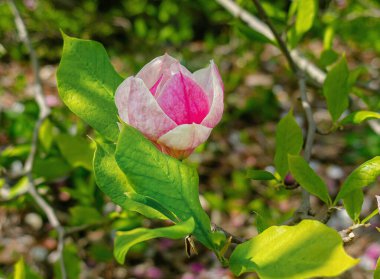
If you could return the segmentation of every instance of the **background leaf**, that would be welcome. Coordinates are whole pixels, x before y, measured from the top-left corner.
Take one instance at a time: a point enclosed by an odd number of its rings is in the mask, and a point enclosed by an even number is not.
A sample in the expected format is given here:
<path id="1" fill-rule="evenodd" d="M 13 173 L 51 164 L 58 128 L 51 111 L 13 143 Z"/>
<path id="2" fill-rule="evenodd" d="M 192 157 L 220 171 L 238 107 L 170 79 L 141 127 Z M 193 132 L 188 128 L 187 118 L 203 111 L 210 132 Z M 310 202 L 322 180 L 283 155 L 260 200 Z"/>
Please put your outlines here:
<path id="1" fill-rule="evenodd" d="M 63 101 L 72 111 L 100 133 L 107 138 L 116 142 L 118 133 L 117 120 L 118 115 L 113 96 L 118 86 L 123 80 L 115 71 L 110 63 L 107 53 L 100 43 L 93 41 L 76 39 L 63 34 L 64 42 L 62 57 L 57 74 L 58 91 Z"/>
<path id="2" fill-rule="evenodd" d="M 291 27 L 287 35 L 289 45 L 292 48 L 296 47 L 296 46 L 304 34 L 312 27 L 316 13 L 317 13 L 318 9 L 317 0 L 293 0 L 291 4 L 288 15 L 290 22 L 295 14 L 296 15 L 295 22 L 294 26 Z"/>
<path id="3" fill-rule="evenodd" d="M 89 141 L 81 137 L 77 136 L 73 136 L 66 134 L 61 134 L 56 137 L 56 141 L 58 146 L 63 156 L 72 167 L 83 167 L 88 170 L 92 170 L 92 162 L 94 151 L 91 147 Z"/>
<path id="4" fill-rule="evenodd" d="M 369 111 L 357 111 L 350 114 L 343 119 L 341 120 L 340 124 L 344 125 L 347 124 L 359 124 L 368 119 L 380 119 L 380 113 Z"/>
<path id="5" fill-rule="evenodd" d="M 290 171 L 297 182 L 305 189 L 309 192 L 319 197 L 324 202 L 329 205 L 331 204 L 331 199 L 329 195 L 327 186 L 325 183 L 315 172 L 308 164 L 303 157 L 296 155 L 289 155 L 288 158 Z"/>
<path id="6" fill-rule="evenodd" d="M 355 189 L 343 198 L 344 207 L 350 217 L 354 222 L 358 222 L 362 208 L 362 206 L 364 201 L 364 197 L 363 192 L 361 189 Z"/>
<path id="7" fill-rule="evenodd" d="M 173 239 L 177 239 L 182 238 L 190 234 L 194 229 L 194 221 L 191 217 L 190 219 L 172 226 L 154 229 L 140 228 L 125 232 L 117 232 L 115 240 L 115 244 L 114 255 L 116 259 L 120 264 L 124 264 L 125 257 L 131 247 L 138 243 L 151 239 L 160 237 L 164 237 Z"/>
<path id="8" fill-rule="evenodd" d="M 317 13 L 318 9 L 317 1 L 313 0 L 295 0 L 298 2 L 297 7 L 295 29 L 298 36 L 300 37 L 305 33 L 312 27 L 316 13 Z"/>
<path id="9" fill-rule="evenodd" d="M 230 259 L 230 267 L 233 273 L 238 276 L 246 272 L 257 272 L 261 278 L 306 278 L 330 276 L 336 276 L 355 265 L 359 261 L 352 258 L 345 253 L 340 235 L 333 229 L 317 221 L 309 220 L 304 220 L 296 226 L 272 226 L 259 235 L 237 246 L 233 252 Z"/>
<path id="10" fill-rule="evenodd" d="M 267 171 L 261 170 L 248 170 L 247 173 L 247 177 L 251 179 L 258 180 L 274 180 L 276 179 L 273 174 Z"/>
<path id="11" fill-rule="evenodd" d="M 193 217 L 195 222 L 195 229 L 193 233 L 200 242 L 210 249 L 214 249 L 214 246 L 211 235 L 211 226 L 209 218 L 203 209 L 199 201 L 198 184 L 198 176 L 195 169 L 177 160 L 162 153 L 148 140 L 138 131 L 132 127 L 125 125 L 119 137 L 115 157 L 120 168 L 126 174 L 128 178 L 133 184 L 134 190 L 139 194 L 153 199 L 172 212 L 182 221 L 186 220 Z M 177 222 L 176 219 L 171 221 Z"/>
<path id="12" fill-rule="evenodd" d="M 335 200 L 334 204 L 336 204 L 340 199 L 345 197 L 353 191 L 364 187 L 374 182 L 380 174 L 380 156 L 377 156 L 372 159 L 367 161 L 354 170 L 346 179 L 343 184 Z"/>
<path id="13" fill-rule="evenodd" d="M 289 169 L 288 164 L 288 154 L 297 155 L 301 151 L 303 143 L 303 138 L 302 131 L 293 116 L 292 111 L 290 111 L 286 116 L 281 119 L 277 126 L 276 131 L 276 145 L 275 156 L 274 161 L 276 169 L 282 179 L 284 179 Z"/>
<path id="14" fill-rule="evenodd" d="M 348 84 L 349 72 L 346 60 L 344 55 L 331 69 L 327 74 L 325 81 L 323 85 L 323 92 L 327 102 L 327 107 L 334 122 L 338 120 L 341 115 L 347 108 L 349 103 L 348 102 L 349 86 Z"/>

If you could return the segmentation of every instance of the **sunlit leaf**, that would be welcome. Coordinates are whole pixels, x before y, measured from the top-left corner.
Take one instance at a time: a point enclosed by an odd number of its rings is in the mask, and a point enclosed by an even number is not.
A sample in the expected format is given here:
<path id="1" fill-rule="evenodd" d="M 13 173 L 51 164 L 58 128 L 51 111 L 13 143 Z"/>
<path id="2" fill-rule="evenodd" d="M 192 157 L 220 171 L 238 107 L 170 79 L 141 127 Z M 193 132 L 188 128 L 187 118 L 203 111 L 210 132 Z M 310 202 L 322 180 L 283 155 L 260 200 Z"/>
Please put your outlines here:
<path id="1" fill-rule="evenodd" d="M 331 276 L 337 276 L 343 272 L 356 264 L 358 260 L 352 258 L 345 253 L 340 235 L 333 229 L 317 221 L 311 220 L 305 220 L 295 226 L 274 226 L 269 228 L 257 236 L 248 241 L 238 245 L 233 252 L 230 259 L 230 267 L 233 273 L 238 276 L 247 272 L 257 272 L 260 278 L 283 278 L 292 279 L 309 278 Z"/>
<path id="2" fill-rule="evenodd" d="M 375 112 L 371 111 L 356 111 L 343 118 L 340 122 L 340 124 L 344 125 L 349 124 L 359 124 L 366 120 L 371 119 L 380 119 L 380 113 Z"/>
<path id="3" fill-rule="evenodd" d="M 288 18 L 291 20 L 295 14 L 296 17 L 294 26 L 292 26 L 287 34 L 288 42 L 291 48 L 295 47 L 305 33 L 312 27 L 316 13 L 317 13 L 318 9 L 317 0 L 293 0 L 291 4 L 288 14 Z"/>
<path id="4" fill-rule="evenodd" d="M 165 237 L 166 238 L 176 239 L 183 238 L 191 233 L 194 229 L 194 221 L 191 217 L 190 219 L 172 226 L 154 229 L 140 228 L 124 232 L 117 232 L 115 240 L 114 256 L 119 263 L 122 264 L 124 263 L 125 257 L 131 247 L 141 242 L 149 240 L 155 238 Z"/>
<path id="5" fill-rule="evenodd" d="M 295 25 L 295 29 L 298 35 L 299 36 L 301 36 L 305 33 L 312 27 L 316 13 L 317 13 L 318 9 L 317 1 L 315 0 L 295 0 L 298 2 L 297 9 L 296 21 Z"/>
<path id="6" fill-rule="evenodd" d="M 58 90 L 63 101 L 71 110 L 105 137 L 116 142 L 118 133 L 117 118 L 118 113 L 115 105 L 113 96 L 118 86 L 123 80 L 115 71 L 110 62 L 107 53 L 100 43 L 93 41 L 76 39 L 63 34 L 64 42 L 62 57 L 57 74 Z"/>
<path id="7" fill-rule="evenodd" d="M 334 203 L 337 203 L 340 199 L 345 197 L 353 191 L 364 187 L 374 182 L 380 174 L 380 156 L 377 156 L 369 160 L 362 164 L 357 168 L 347 177 L 342 186 L 336 198 Z"/>
<path id="8" fill-rule="evenodd" d="M 46 151 L 50 151 L 49 150 L 52 144 L 54 135 L 53 136 L 53 131 L 54 127 L 50 120 L 47 117 L 41 125 L 39 132 L 39 141 Z"/>

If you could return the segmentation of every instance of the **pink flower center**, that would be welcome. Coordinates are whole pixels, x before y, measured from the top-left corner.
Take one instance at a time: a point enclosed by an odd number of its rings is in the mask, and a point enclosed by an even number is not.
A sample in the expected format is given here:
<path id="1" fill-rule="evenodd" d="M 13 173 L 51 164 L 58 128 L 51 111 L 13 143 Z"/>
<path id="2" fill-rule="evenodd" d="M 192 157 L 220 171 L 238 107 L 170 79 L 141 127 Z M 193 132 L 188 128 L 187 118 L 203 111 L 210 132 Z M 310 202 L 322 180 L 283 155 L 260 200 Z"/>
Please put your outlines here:
<path id="1" fill-rule="evenodd" d="M 207 96 L 201 87 L 189 77 L 179 72 L 171 77 L 160 91 L 162 90 L 157 99 L 158 103 L 166 114 L 179 125 L 184 124 L 194 124 L 192 123 L 200 124 L 209 112 L 209 104 Z M 151 89 L 153 95 L 152 89 L 156 86 L 157 82 Z"/>

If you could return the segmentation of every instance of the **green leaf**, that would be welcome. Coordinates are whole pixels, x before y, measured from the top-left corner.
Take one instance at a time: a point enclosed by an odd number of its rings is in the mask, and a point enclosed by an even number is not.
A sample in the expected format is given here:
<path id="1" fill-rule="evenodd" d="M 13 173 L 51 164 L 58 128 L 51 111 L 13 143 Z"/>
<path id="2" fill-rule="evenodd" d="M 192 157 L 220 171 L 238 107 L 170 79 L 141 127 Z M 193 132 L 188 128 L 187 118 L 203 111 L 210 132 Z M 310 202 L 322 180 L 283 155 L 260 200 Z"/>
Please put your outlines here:
<path id="1" fill-rule="evenodd" d="M 350 114 L 340 121 L 341 126 L 342 125 L 351 124 L 359 124 L 368 119 L 380 119 L 380 113 L 369 111 L 357 111 Z"/>
<path id="2" fill-rule="evenodd" d="M 23 258 L 20 258 L 17 262 L 14 267 L 14 279 L 26 279 L 25 264 Z"/>
<path id="3" fill-rule="evenodd" d="M 364 187 L 374 182 L 380 174 L 380 156 L 377 156 L 367 161 L 354 170 L 346 179 L 343 184 L 333 204 L 335 204 L 341 199 L 345 197 L 353 191 Z"/>
<path id="4" fill-rule="evenodd" d="M 53 141 L 53 131 L 54 127 L 50 120 L 48 118 L 46 119 L 45 119 L 41 126 L 39 130 L 39 140 L 45 151 L 49 151 Z"/>
<path id="5" fill-rule="evenodd" d="M 312 27 L 314 20 L 316 14 L 318 10 L 317 1 L 315 0 L 295 0 L 294 2 L 293 0 L 288 13 L 288 18 L 291 20 L 296 13 L 295 25 L 291 28 L 287 34 L 288 42 L 291 48 L 295 47 L 305 33 Z"/>
<path id="6" fill-rule="evenodd" d="M 14 266 L 14 272 L 13 279 L 40 279 L 43 278 L 36 273 L 36 272 L 26 265 L 23 258 L 20 258 L 16 263 Z"/>
<path id="7" fill-rule="evenodd" d="M 327 49 L 322 52 L 320 58 L 320 62 L 323 67 L 326 67 L 332 64 L 337 61 L 338 57 L 339 59 L 339 54 L 333 50 L 331 49 Z"/>
<path id="8" fill-rule="evenodd" d="M 92 170 L 92 163 L 94 151 L 90 146 L 90 143 L 85 139 L 81 137 L 77 136 L 73 136 L 66 134 L 61 134 L 56 137 L 56 141 L 59 149 L 62 155 L 67 161 L 69 164 L 75 168 L 78 167 L 83 167 L 88 170 Z"/>
<path id="9" fill-rule="evenodd" d="M 296 32 L 299 37 L 300 37 L 305 33 L 312 27 L 316 13 L 318 9 L 317 1 L 315 0 L 297 0 L 298 2 L 297 9 L 297 13 L 295 27 Z"/>
<path id="10" fill-rule="evenodd" d="M 254 180 L 274 180 L 276 179 L 273 174 L 267 171 L 259 170 L 248 170 L 247 173 L 247 177 Z"/>
<path id="11" fill-rule="evenodd" d="M 117 124 L 118 120 L 117 116 L 118 114 L 114 101 L 114 93 L 119 85 L 123 80 L 116 72 L 112 66 L 105 50 L 100 43 L 93 41 L 76 39 L 63 34 L 64 42 L 62 57 L 57 74 L 57 80 L 59 93 L 63 101 L 69 108 L 73 112 L 94 128 L 101 134 L 112 141 L 116 141 L 119 132 Z"/>
<path id="12" fill-rule="evenodd" d="M 52 157 L 43 159 L 37 157 L 33 166 L 33 174 L 38 177 L 43 177 L 47 180 L 52 180 L 63 177 L 69 174 L 69 173 L 72 169 L 72 168 L 66 161 L 59 157 Z"/>
<path id="13" fill-rule="evenodd" d="M 333 43 L 333 40 L 335 31 L 332 25 L 331 25 L 327 27 L 324 32 L 323 43 L 323 47 L 324 51 L 328 50 L 332 50 L 331 49 Z"/>
<path id="14" fill-rule="evenodd" d="M 123 264 L 125 260 L 125 257 L 131 247 L 141 242 L 155 238 L 164 237 L 173 239 L 177 239 L 182 238 L 192 233 L 195 224 L 193 219 L 191 218 L 183 222 L 179 223 L 172 226 L 154 229 L 140 228 L 125 232 L 118 232 L 115 239 L 114 250 L 114 255 L 118 263 Z"/>
<path id="15" fill-rule="evenodd" d="M 327 74 L 325 81 L 323 85 L 323 92 L 327 102 L 327 107 L 332 118 L 335 123 L 346 109 L 347 109 L 349 102 L 348 103 L 349 86 L 348 84 L 349 72 L 346 60 L 344 55 L 331 69 Z"/>
<path id="16" fill-rule="evenodd" d="M 97 143 L 97 146 L 94 158 L 94 167 L 95 179 L 98 186 L 106 195 L 110 197 L 112 201 L 120 206 L 125 210 L 135 211 L 147 217 L 151 218 L 168 219 L 165 216 L 150 206 L 150 204 L 147 206 L 139 201 L 135 201 L 130 197 L 134 190 L 129 180 L 116 163 L 114 154 L 115 150 L 115 146 L 113 145 Z"/>
<path id="17" fill-rule="evenodd" d="M 276 146 L 274 162 L 276 167 L 276 169 L 282 179 L 284 179 L 289 169 L 288 164 L 288 154 L 297 155 L 302 150 L 303 140 L 302 131 L 293 116 L 292 111 L 290 111 L 286 116 L 281 119 L 277 127 L 276 132 Z"/>
<path id="18" fill-rule="evenodd" d="M 195 169 L 173 158 L 162 153 L 148 140 L 138 131 L 132 127 L 124 125 L 117 144 L 115 158 L 120 168 L 127 176 L 132 183 L 137 194 L 151 198 L 155 200 L 168 210 L 172 212 L 182 221 L 186 220 L 193 217 L 195 222 L 195 229 L 193 235 L 203 244 L 208 248 L 213 250 L 215 248 L 211 236 L 211 226 L 209 218 L 202 208 L 199 200 L 198 185 L 198 176 Z M 177 222 L 177 220 L 171 220 Z"/>
<path id="19" fill-rule="evenodd" d="M 340 235 L 333 229 L 317 221 L 311 220 L 304 220 L 296 226 L 272 226 L 254 238 L 237 246 L 233 252 L 230 259 L 230 267 L 233 273 L 238 276 L 246 272 L 257 272 L 260 278 L 285 278 L 289 279 L 294 278 L 306 278 L 330 276 L 336 276 L 355 265 L 359 261 L 352 258 L 345 253 Z"/>
<path id="20" fill-rule="evenodd" d="M 70 219 L 69 221 L 72 226 L 90 225 L 99 223 L 103 218 L 102 216 L 95 208 L 86 206 L 74 206 L 69 209 L 70 213 Z"/>
<path id="21" fill-rule="evenodd" d="M 362 208 L 363 203 L 364 201 L 364 197 L 363 193 L 361 189 L 355 189 L 343 198 L 343 200 L 344 206 L 347 212 L 350 217 L 354 222 L 358 222 Z"/>
<path id="22" fill-rule="evenodd" d="M 63 257 L 65 265 L 67 276 L 66 278 L 70 279 L 83 278 L 80 276 L 81 270 L 81 260 L 78 254 L 77 248 L 75 244 L 69 243 L 70 244 L 65 244 L 63 252 Z M 61 272 L 60 264 L 58 260 L 54 264 L 54 278 L 61 279 L 62 279 Z"/>
<path id="23" fill-rule="evenodd" d="M 288 157 L 289 167 L 290 171 L 297 182 L 305 189 L 309 192 L 317 196 L 328 205 L 331 205 L 332 201 L 329 195 L 327 186 L 324 182 L 307 163 L 304 158 L 298 155 L 289 155 Z"/>
<path id="24" fill-rule="evenodd" d="M 376 279 L 379 279 L 380 277 L 380 256 L 377 261 L 376 267 L 374 273 L 374 277 L 372 278 Z"/>

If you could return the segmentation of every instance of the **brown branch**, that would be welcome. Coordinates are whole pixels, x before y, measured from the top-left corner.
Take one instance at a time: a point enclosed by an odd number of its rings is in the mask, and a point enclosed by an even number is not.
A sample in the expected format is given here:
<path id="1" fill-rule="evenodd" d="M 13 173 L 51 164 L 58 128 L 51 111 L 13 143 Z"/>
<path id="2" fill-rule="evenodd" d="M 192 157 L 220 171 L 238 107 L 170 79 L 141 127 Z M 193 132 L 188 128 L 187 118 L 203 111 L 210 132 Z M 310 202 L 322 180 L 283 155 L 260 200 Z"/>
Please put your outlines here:
<path id="1" fill-rule="evenodd" d="M 13 0 L 8 0 L 8 2 L 15 19 L 15 23 L 20 39 L 25 45 L 28 50 L 34 75 L 34 97 L 39 108 L 39 116 L 34 128 L 32 139 L 30 152 L 24 166 L 24 173 L 28 179 L 28 192 L 43 211 L 47 217 L 52 227 L 57 231 L 58 237 L 58 245 L 57 250 L 59 258 L 61 273 L 61 278 L 66 279 L 67 277 L 63 258 L 64 236 L 64 230 L 59 221 L 53 209 L 39 194 L 36 188 L 34 179 L 32 174 L 32 170 L 37 151 L 38 139 L 39 130 L 43 122 L 50 114 L 50 109 L 46 104 L 43 92 L 42 82 L 40 76 L 40 69 L 38 60 L 30 39 L 24 22 Z"/>

